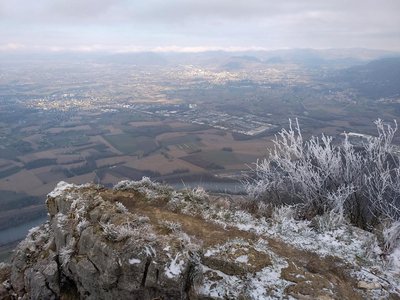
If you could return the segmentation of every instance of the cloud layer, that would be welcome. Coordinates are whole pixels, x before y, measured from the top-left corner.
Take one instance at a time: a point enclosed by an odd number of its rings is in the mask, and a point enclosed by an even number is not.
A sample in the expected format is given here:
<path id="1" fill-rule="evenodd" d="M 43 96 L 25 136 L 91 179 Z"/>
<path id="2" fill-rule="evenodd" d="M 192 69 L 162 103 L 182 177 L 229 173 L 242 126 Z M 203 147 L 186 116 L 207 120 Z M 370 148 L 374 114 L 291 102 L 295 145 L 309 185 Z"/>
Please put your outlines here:
<path id="1" fill-rule="evenodd" d="M 400 50 L 400 0 L 289 0 L 281 1 L 259 0 L 148 0 L 144 1 L 128 0 L 0 0 L 0 51 L 23 49 L 94 51 L 100 50 L 113 51 L 172 48 L 178 49 L 215 48 L 264 48 L 268 49 L 287 48 L 343 48 L 358 47 Z"/>

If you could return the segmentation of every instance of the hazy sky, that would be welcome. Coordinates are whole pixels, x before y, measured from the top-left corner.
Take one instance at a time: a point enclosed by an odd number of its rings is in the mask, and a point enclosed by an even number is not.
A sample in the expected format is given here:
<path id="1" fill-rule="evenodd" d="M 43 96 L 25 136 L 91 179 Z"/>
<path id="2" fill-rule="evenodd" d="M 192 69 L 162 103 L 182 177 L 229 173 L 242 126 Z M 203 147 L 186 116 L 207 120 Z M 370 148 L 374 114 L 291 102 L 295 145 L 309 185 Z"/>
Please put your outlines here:
<path id="1" fill-rule="evenodd" d="M 104 50 L 117 51 L 144 50 L 182 50 L 263 48 L 267 49 L 290 48 L 347 48 L 358 47 L 395 50 L 400 50 L 400 0 L 211 0 L 28 0 L 0 0 L 0 51 L 50 50 L 55 51 L 67 50 L 82 51 Z"/>

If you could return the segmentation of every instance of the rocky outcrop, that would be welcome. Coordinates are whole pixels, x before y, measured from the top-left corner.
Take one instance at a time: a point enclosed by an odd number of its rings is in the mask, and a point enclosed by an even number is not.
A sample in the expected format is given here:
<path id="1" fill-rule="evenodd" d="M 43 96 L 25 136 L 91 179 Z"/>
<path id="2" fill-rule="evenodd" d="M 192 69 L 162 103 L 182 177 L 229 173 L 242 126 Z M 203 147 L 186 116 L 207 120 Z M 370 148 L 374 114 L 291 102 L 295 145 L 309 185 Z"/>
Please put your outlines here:
<path id="1" fill-rule="evenodd" d="M 397 291 L 387 278 L 381 279 L 376 274 L 373 280 L 367 276 L 359 279 L 363 267 L 339 257 L 323 257 L 315 252 L 299 249 L 283 241 L 269 231 L 273 227 L 267 223 L 266 218 L 240 210 L 236 202 L 228 197 L 210 197 L 202 190 L 176 192 L 170 188 L 145 179 L 139 182 L 121 182 L 113 190 L 93 185 L 76 186 L 61 182 L 47 198 L 49 222 L 31 230 L 26 239 L 20 243 L 14 253 L 11 265 L 0 265 L 0 280 L 4 282 L 0 290 L 0 299 L 114 299 L 258 299 L 291 297 L 302 299 L 330 299 L 395 298 Z"/>

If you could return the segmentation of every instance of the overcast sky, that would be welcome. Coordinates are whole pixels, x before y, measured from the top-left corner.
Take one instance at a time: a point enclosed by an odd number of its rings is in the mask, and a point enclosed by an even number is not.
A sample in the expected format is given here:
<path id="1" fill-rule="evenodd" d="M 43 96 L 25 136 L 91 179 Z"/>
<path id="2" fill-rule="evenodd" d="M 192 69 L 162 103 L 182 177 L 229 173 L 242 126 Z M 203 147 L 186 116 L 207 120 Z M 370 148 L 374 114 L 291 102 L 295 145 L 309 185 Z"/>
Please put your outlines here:
<path id="1" fill-rule="evenodd" d="M 400 0 L 210 0 L 22 0 L 0 0 L 0 51 L 50 50 L 55 51 L 69 50 L 78 51 L 188 50 L 223 49 L 231 50 L 248 49 L 317 48 L 350 48 L 357 47 L 394 50 L 400 50 Z"/>

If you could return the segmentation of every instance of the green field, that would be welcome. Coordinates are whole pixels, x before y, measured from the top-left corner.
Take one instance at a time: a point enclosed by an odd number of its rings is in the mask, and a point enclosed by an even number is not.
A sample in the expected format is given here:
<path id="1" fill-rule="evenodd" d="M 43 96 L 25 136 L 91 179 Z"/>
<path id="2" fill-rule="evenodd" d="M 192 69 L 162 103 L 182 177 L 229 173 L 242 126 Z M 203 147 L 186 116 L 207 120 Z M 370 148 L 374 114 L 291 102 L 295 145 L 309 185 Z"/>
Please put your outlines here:
<path id="1" fill-rule="evenodd" d="M 229 165 L 250 163 L 256 160 L 255 156 L 243 154 L 237 154 L 233 152 L 226 151 L 220 150 L 213 150 L 215 151 L 200 152 L 190 155 L 183 157 L 182 159 L 188 162 L 203 168 L 211 170 L 214 169 L 222 169 Z"/>
<path id="2" fill-rule="evenodd" d="M 81 146 L 87 144 L 89 140 L 88 136 L 79 131 L 67 131 L 57 134 L 49 134 L 44 137 L 39 141 L 40 149 L 45 150 L 43 149 L 62 148 L 73 146 Z"/>
<path id="3" fill-rule="evenodd" d="M 0 148 L 0 158 L 14 160 L 20 153 L 19 154 L 18 150 L 11 146 L 7 146 L 7 148 L 3 149 L 4 148 Z"/>
<path id="4" fill-rule="evenodd" d="M 134 137 L 129 134 L 123 133 L 124 134 L 108 135 L 103 136 L 111 145 L 120 151 L 125 154 L 141 154 L 146 155 L 158 149 L 160 147 L 156 143 L 153 138 L 142 136 Z"/>
<path id="5" fill-rule="evenodd" d="M 44 200 L 39 197 L 33 196 L 23 193 L 18 193 L 11 191 L 4 190 L 0 190 L 0 211 L 3 212 L 9 210 L 20 208 L 27 206 L 34 205 L 38 204 L 44 201 Z"/>
<path id="6" fill-rule="evenodd" d="M 121 127 L 121 128 L 124 132 L 129 134 L 134 137 L 144 136 L 153 137 L 153 138 L 161 134 L 172 131 L 171 127 L 167 125 L 162 126 L 158 125 L 154 125 L 150 126 L 141 126 L 137 127 L 125 126 Z"/>
<path id="7" fill-rule="evenodd" d="M 215 150 L 213 151 L 202 152 L 194 155 L 199 156 L 205 160 L 211 161 L 212 162 L 221 164 L 226 165 L 240 163 L 244 163 L 249 161 L 253 161 L 255 159 L 254 156 L 250 155 L 240 154 L 233 152 L 226 151 L 220 150 Z"/>
<path id="8" fill-rule="evenodd" d="M 55 159 L 38 159 L 29 162 L 25 164 L 25 168 L 29 170 L 29 169 L 33 169 L 57 164 L 57 160 Z"/>
<path id="9" fill-rule="evenodd" d="M 0 171 L 0 179 L 3 178 L 10 176 L 20 171 L 21 170 L 23 170 L 20 167 L 14 166 L 13 167 Z"/>
<path id="10" fill-rule="evenodd" d="M 193 143 L 199 143 L 201 139 L 197 135 L 189 134 L 187 135 L 186 135 L 170 138 L 162 141 L 162 144 L 166 146 L 173 145 L 177 145 Z"/>

